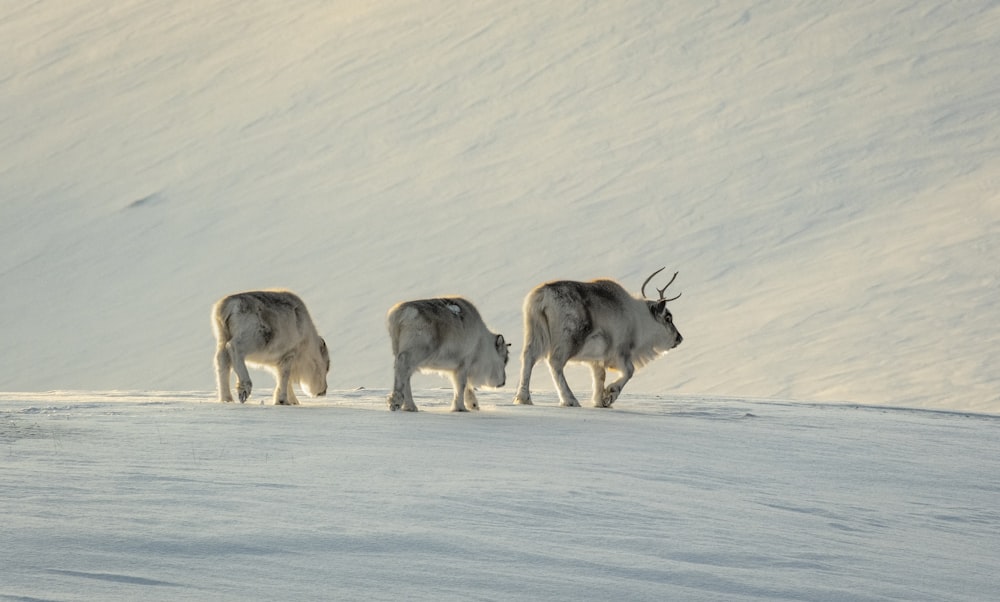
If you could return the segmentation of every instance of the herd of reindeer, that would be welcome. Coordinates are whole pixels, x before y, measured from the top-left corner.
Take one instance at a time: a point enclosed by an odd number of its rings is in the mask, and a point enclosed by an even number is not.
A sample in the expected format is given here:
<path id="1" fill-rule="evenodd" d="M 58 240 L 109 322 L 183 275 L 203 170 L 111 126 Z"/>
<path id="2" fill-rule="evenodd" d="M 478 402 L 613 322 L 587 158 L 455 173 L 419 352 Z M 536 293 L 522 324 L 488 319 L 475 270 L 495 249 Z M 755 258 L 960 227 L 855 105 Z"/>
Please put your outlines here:
<path id="1" fill-rule="evenodd" d="M 569 361 L 590 365 L 593 378 L 593 405 L 608 408 L 614 403 L 637 369 L 683 342 L 666 304 L 680 297 L 665 298 L 665 291 L 677 277 L 676 271 L 655 300 L 646 297 L 645 287 L 663 268 L 658 269 L 643 282 L 640 297 L 635 297 L 613 280 L 547 282 L 533 289 L 523 302 L 524 338 L 519 382 L 513 403 L 531 405 L 530 380 L 535 363 L 546 358 L 562 406 L 580 406 L 565 377 L 564 368 Z M 220 299 L 213 307 L 212 321 L 217 343 L 215 358 L 219 400 L 232 403 L 231 373 L 235 371 L 237 396 L 241 403 L 251 396 L 252 384 L 247 363 L 274 371 L 277 381 L 273 396 L 275 405 L 298 405 L 292 384 L 297 382 L 312 397 L 325 395 L 330 364 L 329 349 L 315 326 L 303 301 L 292 292 L 280 290 L 239 292 Z M 451 378 L 454 388 L 451 411 L 478 410 L 475 387 L 504 387 L 510 346 L 501 334 L 490 332 L 474 304 L 460 296 L 400 302 L 388 310 L 387 324 L 394 361 L 394 386 L 387 399 L 389 410 L 417 411 L 409 381 L 416 370 L 443 373 Z M 606 385 L 607 369 L 620 373 L 620 378 Z"/>

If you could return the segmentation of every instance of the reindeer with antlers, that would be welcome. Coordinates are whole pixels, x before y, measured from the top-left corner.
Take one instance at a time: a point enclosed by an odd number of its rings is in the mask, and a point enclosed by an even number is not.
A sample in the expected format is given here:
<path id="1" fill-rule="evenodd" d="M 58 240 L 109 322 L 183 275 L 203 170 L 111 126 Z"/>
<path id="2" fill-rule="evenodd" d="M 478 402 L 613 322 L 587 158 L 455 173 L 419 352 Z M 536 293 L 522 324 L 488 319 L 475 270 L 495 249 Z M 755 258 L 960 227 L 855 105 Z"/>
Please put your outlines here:
<path id="1" fill-rule="evenodd" d="M 678 273 L 660 290 L 658 300 L 646 299 L 645 286 L 665 268 L 661 268 L 648 277 L 641 287 L 642 298 L 633 297 L 619 284 L 610 280 L 595 280 L 590 282 L 558 281 L 540 285 L 528 294 L 523 307 L 525 332 L 520 381 L 513 403 L 531 405 L 530 380 L 534 365 L 543 357 L 547 359 L 560 400 L 560 405 L 578 407 L 579 403 L 569 387 L 564 374 L 564 367 L 570 361 L 588 364 L 593 372 L 593 402 L 596 407 L 611 407 L 636 369 L 679 345 L 683 340 L 666 305 L 680 296 L 665 298 L 665 291 L 673 282 Z M 605 387 L 606 372 L 610 369 L 620 373 L 622 377 Z"/>

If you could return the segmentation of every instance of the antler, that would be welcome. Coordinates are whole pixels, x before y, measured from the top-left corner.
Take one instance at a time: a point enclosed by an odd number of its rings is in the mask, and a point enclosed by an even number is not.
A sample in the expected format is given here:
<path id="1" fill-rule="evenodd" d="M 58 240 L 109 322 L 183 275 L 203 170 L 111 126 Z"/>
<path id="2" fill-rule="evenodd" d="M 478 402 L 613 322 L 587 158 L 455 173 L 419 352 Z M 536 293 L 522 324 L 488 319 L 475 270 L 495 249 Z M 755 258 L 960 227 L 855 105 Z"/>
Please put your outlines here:
<path id="1" fill-rule="evenodd" d="M 667 302 L 673 301 L 680 297 L 681 293 L 676 296 L 669 299 L 664 299 L 664 294 L 666 290 L 673 282 L 676 278 L 679 272 L 675 272 L 675 273 L 669 282 L 662 288 L 658 288 L 657 291 L 658 291 L 660 300 L 663 300 Z"/>
<path id="2" fill-rule="evenodd" d="M 652 273 L 644 282 L 641 288 L 641 293 L 643 298 L 647 298 L 644 291 L 645 287 L 649 282 L 652 278 L 665 269 L 665 266 L 657 270 Z"/>
<path id="3" fill-rule="evenodd" d="M 681 294 L 669 299 L 664 299 L 664 294 L 666 290 L 675 280 L 679 272 L 675 272 L 675 273 L 669 282 L 662 288 L 658 288 L 659 300 L 664 300 L 668 302 L 673 301 L 680 297 Z M 653 277 L 665 269 L 665 265 L 652 273 L 644 282 L 641 288 L 642 297 L 647 298 L 644 291 L 645 287 Z"/>

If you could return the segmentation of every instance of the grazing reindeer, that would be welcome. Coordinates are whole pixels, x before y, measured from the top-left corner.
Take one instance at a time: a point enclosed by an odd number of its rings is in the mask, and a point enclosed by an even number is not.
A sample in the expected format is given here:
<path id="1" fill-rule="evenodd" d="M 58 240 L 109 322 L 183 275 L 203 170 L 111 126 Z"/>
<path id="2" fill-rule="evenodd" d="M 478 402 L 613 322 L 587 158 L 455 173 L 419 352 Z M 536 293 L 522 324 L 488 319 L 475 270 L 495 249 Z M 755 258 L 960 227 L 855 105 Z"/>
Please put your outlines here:
<path id="1" fill-rule="evenodd" d="M 534 366 L 542 357 L 547 358 L 562 406 L 580 406 L 569 387 L 564 374 L 564 366 L 571 361 L 585 363 L 591 367 L 594 385 L 593 402 L 596 407 L 611 407 L 637 369 L 683 342 L 666 304 L 680 297 L 665 298 L 664 294 L 678 273 L 659 292 L 658 300 L 646 299 L 645 286 L 662 268 L 650 275 L 642 285 L 642 298 L 633 297 L 619 284 L 610 280 L 597 280 L 589 282 L 559 281 L 542 284 L 527 294 L 523 307 L 525 336 L 519 385 L 513 403 L 531 405 L 530 378 Z M 605 388 L 606 373 L 608 369 L 620 372 L 622 376 Z"/>
<path id="2" fill-rule="evenodd" d="M 472 303 L 462 298 L 452 297 L 403 302 L 392 307 L 387 314 L 387 322 L 394 358 L 394 387 L 387 401 L 390 410 L 417 411 L 410 385 L 411 376 L 417 370 L 442 373 L 450 377 L 455 387 L 451 411 L 479 409 L 473 386 L 502 387 L 505 383 L 505 369 L 510 353 L 502 335 L 490 332 Z"/>
<path id="3" fill-rule="evenodd" d="M 269 369 L 275 373 L 277 381 L 273 396 L 275 405 L 295 405 L 299 404 L 291 383 L 298 382 L 310 396 L 324 396 L 327 389 L 326 377 L 331 365 L 326 342 L 319 336 L 305 305 L 299 297 L 288 291 L 252 291 L 230 295 L 219 300 L 213 307 L 212 322 L 217 342 L 215 361 L 220 402 L 233 402 L 230 386 L 230 371 L 236 372 L 238 396 L 241 403 L 250 397 L 252 386 L 247 364 Z"/>

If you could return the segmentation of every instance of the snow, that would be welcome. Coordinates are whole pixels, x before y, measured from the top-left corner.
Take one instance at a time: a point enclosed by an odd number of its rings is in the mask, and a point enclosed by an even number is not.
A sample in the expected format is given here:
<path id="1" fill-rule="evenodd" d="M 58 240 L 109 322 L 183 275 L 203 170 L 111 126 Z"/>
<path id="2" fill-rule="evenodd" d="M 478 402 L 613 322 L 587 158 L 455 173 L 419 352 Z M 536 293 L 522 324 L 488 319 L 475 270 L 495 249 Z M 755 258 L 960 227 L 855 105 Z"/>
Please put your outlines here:
<path id="1" fill-rule="evenodd" d="M 208 310 L 218 297 L 239 290 L 286 286 L 305 298 L 321 331 L 336 344 L 330 388 L 390 387 L 391 364 L 383 314 L 400 300 L 454 294 L 476 302 L 489 325 L 519 345 L 521 299 L 545 280 L 612 277 L 634 292 L 647 274 L 662 266 L 680 271 L 673 311 L 686 341 L 676 354 L 639 373 L 629 390 L 661 394 L 740 396 L 1000 412 L 1000 310 L 995 259 L 1000 250 L 1000 71 L 992 57 L 1000 54 L 1000 9 L 993 2 L 927 3 L 738 2 L 707 6 L 700 1 L 573 4 L 388 0 L 376 3 L 176 2 L 156 7 L 139 1 L 44 4 L 17 0 L 0 17 L 0 172 L 4 188 L 0 216 L 0 328 L 5 333 L 0 390 L 204 390 L 213 388 Z"/>
<path id="2" fill-rule="evenodd" d="M 1000 5 L 988 0 L 895 3 L 795 1 L 548 3 L 522 1 L 241 2 L 209 0 L 44 3 L 9 0 L 0 19 L 0 389 L 0 498 L 0 600 L 179 599 L 718 599 L 982 600 L 996 597 L 999 537 L 996 422 L 1000 409 L 1000 67 Z M 633 291 L 661 265 L 683 296 L 669 305 L 685 343 L 635 374 L 612 410 L 559 408 L 542 365 L 533 380 L 535 407 L 513 407 L 524 294 L 544 280 L 614 278 Z M 210 307 L 225 293 L 273 286 L 301 295 L 331 349 L 330 395 L 293 408 L 262 406 L 273 384 L 260 372 L 248 405 L 214 403 Z M 481 412 L 452 416 L 446 381 L 416 376 L 418 415 L 386 411 L 393 370 L 384 313 L 398 301 L 444 295 L 466 296 L 513 346 L 506 389 L 480 392 Z M 590 397 L 586 370 L 567 373 L 577 396 Z"/>
<path id="3" fill-rule="evenodd" d="M 417 414 L 385 411 L 385 390 L 339 391 L 327 401 L 292 408 L 255 404 L 219 404 L 208 393 L 146 392 L 3 394 L 0 399 L 2 537 L 0 600 L 164 599 L 175 600 L 371 599 L 456 600 L 550 599 L 555 600 L 987 600 L 998 588 L 1000 443 L 996 416 L 743 399 L 633 397 L 626 409 L 558 408 L 551 393 L 534 406 L 513 406 L 502 392 L 483 392 L 478 414 L 449 413 L 449 391 L 425 391 Z"/>

